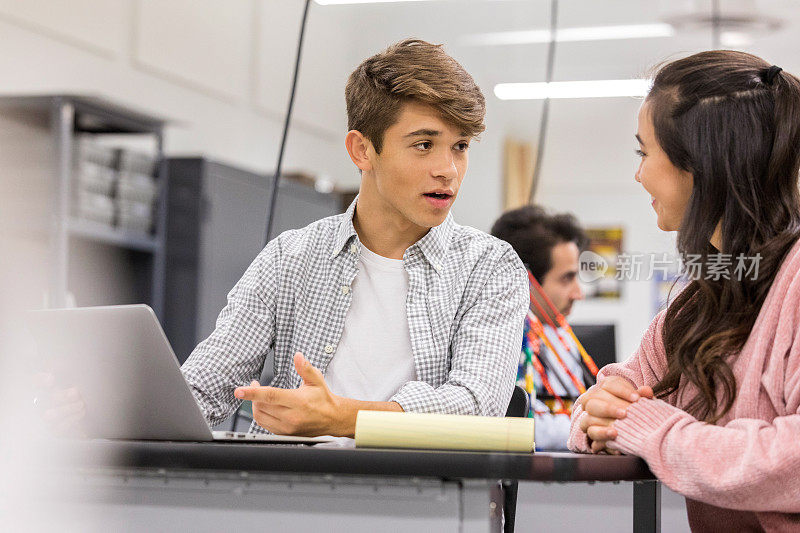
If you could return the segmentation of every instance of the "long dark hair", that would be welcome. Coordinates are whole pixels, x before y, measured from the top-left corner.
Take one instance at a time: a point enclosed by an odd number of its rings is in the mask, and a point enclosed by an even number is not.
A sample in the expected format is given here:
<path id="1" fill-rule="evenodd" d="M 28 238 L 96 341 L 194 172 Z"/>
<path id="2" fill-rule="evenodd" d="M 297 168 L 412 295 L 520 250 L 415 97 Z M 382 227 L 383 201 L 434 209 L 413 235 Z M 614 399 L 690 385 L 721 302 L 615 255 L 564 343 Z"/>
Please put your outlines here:
<path id="1" fill-rule="evenodd" d="M 685 257 L 698 256 L 704 266 L 667 309 L 662 333 L 668 361 L 667 372 L 655 388 L 657 397 L 687 393 L 687 387 L 697 392 L 685 409 L 699 419 L 713 424 L 730 411 L 736 394 L 736 382 L 730 365 L 745 343 L 780 266 L 800 233 L 800 193 L 797 186 L 800 167 L 800 80 L 757 57 L 740 51 L 706 51 L 666 64 L 658 69 L 646 105 L 654 126 L 657 141 L 675 166 L 693 174 L 693 190 L 678 233 L 678 249 Z M 709 255 L 719 253 L 709 242 L 718 224 L 721 228 L 721 252 L 734 263 L 739 258 L 757 257 L 758 275 L 708 276 Z"/>

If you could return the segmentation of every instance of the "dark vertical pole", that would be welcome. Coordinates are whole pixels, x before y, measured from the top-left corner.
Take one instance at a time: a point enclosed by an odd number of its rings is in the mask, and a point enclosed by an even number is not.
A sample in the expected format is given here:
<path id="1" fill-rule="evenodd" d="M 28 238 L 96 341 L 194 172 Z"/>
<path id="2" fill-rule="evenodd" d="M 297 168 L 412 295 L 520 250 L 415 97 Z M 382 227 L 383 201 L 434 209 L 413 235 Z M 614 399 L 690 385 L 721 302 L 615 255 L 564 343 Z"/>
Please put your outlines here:
<path id="1" fill-rule="evenodd" d="M 165 302 L 166 251 L 166 244 L 167 234 L 169 186 L 167 164 L 163 144 L 164 126 L 160 125 L 155 132 L 157 147 L 157 176 L 159 189 L 158 198 L 158 206 L 156 214 L 156 229 L 155 233 L 156 239 L 156 246 L 153 252 L 152 269 L 151 307 L 163 325 L 165 318 L 164 306 Z"/>
<path id="2" fill-rule="evenodd" d="M 542 105 L 542 113 L 539 126 L 539 133 L 537 146 L 536 157 L 529 195 L 529 203 L 533 203 L 536 192 L 539 184 L 542 162 L 544 154 L 547 129 L 549 119 L 550 103 L 550 98 L 548 94 L 545 98 Z M 558 16 L 558 0 L 551 0 L 550 11 L 550 39 L 547 50 L 545 82 L 549 84 L 553 81 L 554 66 L 557 40 Z"/>
<path id="3" fill-rule="evenodd" d="M 501 489 L 503 493 L 503 533 L 514 533 L 515 529 L 515 520 L 518 492 L 519 482 L 516 480 L 509 480 L 501 482 Z"/>
<path id="4" fill-rule="evenodd" d="M 661 529 L 661 484 L 656 480 L 648 481 L 635 481 L 633 491 L 633 533 L 660 533 Z"/>
<path id="5" fill-rule="evenodd" d="M 274 218 L 278 192 L 279 180 L 281 175 L 283 159 L 294 103 L 302 54 L 302 50 L 311 0 L 305 0 L 296 54 L 292 81 L 289 99 L 276 166 L 276 170 L 271 184 L 270 195 L 264 241 L 265 246 L 270 240 L 274 222 Z M 235 431 L 241 408 L 241 404 L 232 417 L 230 431 Z"/>
<path id="6" fill-rule="evenodd" d="M 719 0 L 712 0 L 712 15 L 711 19 L 712 39 L 712 49 L 720 49 L 721 45 L 721 16 Z"/>
<path id="7" fill-rule="evenodd" d="M 272 183 L 264 244 L 270 242 L 274 220 L 274 216 L 284 153 L 292 114 L 302 53 L 302 49 L 305 33 L 308 14 L 310 4 L 310 0 L 306 0 L 302 17 L 299 37 L 289 101 L 279 150 L 274 178 Z"/>
<path id="8" fill-rule="evenodd" d="M 68 287 L 69 243 L 70 193 L 73 161 L 73 139 L 75 112 L 73 103 L 61 97 L 53 99 L 51 111 L 51 125 L 54 135 L 55 155 L 56 153 L 53 207 L 51 218 L 51 239 L 50 246 L 51 252 L 50 279 L 48 299 L 48 308 L 66 308 Z"/>

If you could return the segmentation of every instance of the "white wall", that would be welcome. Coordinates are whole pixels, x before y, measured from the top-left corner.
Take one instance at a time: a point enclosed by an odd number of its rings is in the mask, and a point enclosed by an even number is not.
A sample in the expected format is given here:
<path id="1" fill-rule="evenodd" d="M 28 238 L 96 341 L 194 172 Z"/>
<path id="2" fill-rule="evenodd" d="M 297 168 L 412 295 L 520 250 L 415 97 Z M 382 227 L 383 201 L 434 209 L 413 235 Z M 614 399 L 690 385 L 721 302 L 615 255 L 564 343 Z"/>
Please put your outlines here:
<path id="1" fill-rule="evenodd" d="M 168 154 L 202 154 L 265 173 L 274 171 L 290 83 L 302 7 L 302 0 L 238 0 L 225 2 L 189 0 L 83 0 L 66 2 L 0 0 L 0 71 L 5 72 L 2 94 L 70 92 L 98 95 L 171 120 L 164 143 Z M 310 17 L 294 120 L 284 166 L 331 175 L 334 179 L 353 182 L 353 169 L 342 147 L 346 124 L 343 91 L 347 74 L 352 70 L 350 22 L 335 13 Z"/>

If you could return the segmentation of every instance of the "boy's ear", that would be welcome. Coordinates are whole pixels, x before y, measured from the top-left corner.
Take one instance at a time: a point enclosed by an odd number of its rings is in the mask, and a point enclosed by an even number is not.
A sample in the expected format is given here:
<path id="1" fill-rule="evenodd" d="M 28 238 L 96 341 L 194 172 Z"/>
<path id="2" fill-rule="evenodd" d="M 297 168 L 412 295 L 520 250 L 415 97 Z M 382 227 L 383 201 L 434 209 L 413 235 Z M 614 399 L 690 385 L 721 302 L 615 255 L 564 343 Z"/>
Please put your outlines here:
<path id="1" fill-rule="evenodd" d="M 345 140 L 345 146 L 350 157 L 354 164 L 362 171 L 368 171 L 372 169 L 372 165 L 369 157 L 370 153 L 374 153 L 374 149 L 371 142 L 358 130 L 352 130 L 347 133 Z"/>

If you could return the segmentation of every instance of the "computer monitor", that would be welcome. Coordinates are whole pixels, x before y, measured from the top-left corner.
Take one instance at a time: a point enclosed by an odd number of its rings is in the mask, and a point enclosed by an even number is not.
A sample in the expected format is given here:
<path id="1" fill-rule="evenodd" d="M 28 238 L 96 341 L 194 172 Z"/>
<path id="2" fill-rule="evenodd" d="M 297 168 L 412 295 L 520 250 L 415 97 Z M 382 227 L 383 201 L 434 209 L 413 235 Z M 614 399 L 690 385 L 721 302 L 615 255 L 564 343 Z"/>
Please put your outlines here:
<path id="1" fill-rule="evenodd" d="M 616 345 L 615 324 L 593 324 L 589 325 L 571 324 L 571 327 L 576 336 L 597 365 L 599 369 L 606 365 L 617 361 L 616 354 Z"/>

